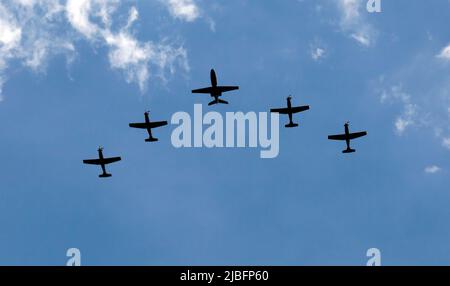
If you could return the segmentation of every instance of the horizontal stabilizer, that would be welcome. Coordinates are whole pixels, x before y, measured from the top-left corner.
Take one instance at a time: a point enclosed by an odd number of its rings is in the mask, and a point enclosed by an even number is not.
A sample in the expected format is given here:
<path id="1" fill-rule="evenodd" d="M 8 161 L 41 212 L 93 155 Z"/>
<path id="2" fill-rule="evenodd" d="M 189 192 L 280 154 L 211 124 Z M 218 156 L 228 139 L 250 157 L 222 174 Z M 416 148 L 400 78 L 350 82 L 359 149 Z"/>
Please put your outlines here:
<path id="1" fill-rule="evenodd" d="M 342 152 L 342 153 L 346 154 L 351 153 L 353 153 L 357 151 L 353 149 L 347 149 Z"/>
<path id="2" fill-rule="evenodd" d="M 144 142 L 156 142 L 159 140 L 156 138 L 149 138 L 144 140 L 146 141 Z"/>
<path id="3" fill-rule="evenodd" d="M 287 128 L 292 128 L 300 126 L 299 125 L 295 123 L 290 123 L 284 126 Z"/>
<path id="4" fill-rule="evenodd" d="M 112 175 L 107 173 L 99 175 L 100 178 L 105 178 L 112 177 Z"/>
<path id="5" fill-rule="evenodd" d="M 209 106 L 217 104 L 229 104 L 227 101 L 219 99 L 213 101 L 208 104 Z"/>

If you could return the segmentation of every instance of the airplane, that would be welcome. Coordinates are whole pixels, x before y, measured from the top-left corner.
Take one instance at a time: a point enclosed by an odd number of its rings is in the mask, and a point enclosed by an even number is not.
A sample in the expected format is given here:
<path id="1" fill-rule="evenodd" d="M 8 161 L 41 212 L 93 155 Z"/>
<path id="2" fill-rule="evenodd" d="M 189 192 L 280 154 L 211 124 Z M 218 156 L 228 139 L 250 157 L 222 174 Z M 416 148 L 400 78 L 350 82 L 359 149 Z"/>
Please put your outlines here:
<path id="1" fill-rule="evenodd" d="M 154 128 L 158 128 L 167 125 L 168 123 L 167 121 L 151 122 L 149 118 L 149 111 L 148 111 L 144 113 L 145 118 L 145 122 L 143 123 L 130 123 L 129 125 L 131 128 L 146 129 L 149 135 L 149 139 L 145 139 L 145 142 L 154 142 L 158 141 L 158 139 L 153 137 L 152 134 L 152 129 Z"/>
<path id="2" fill-rule="evenodd" d="M 237 90 L 240 88 L 237 86 L 218 86 L 217 83 L 217 78 L 214 69 L 211 69 L 210 76 L 211 83 L 211 87 L 204 88 L 200 89 L 192 90 L 192 93 L 207 94 L 211 94 L 209 95 L 215 99 L 207 105 L 209 105 L 209 106 L 217 104 L 228 104 L 228 102 L 224 100 L 219 99 L 220 96 L 222 96 L 222 93 L 235 90 Z"/>
<path id="3" fill-rule="evenodd" d="M 103 153 L 103 148 L 99 147 L 98 151 L 99 157 L 99 159 L 93 159 L 83 160 L 84 165 L 85 164 L 94 165 L 100 165 L 102 169 L 103 173 L 99 175 L 100 178 L 104 178 L 111 177 L 112 175 L 107 173 L 106 171 L 106 167 L 105 166 L 112 163 L 117 162 L 121 160 L 121 157 L 104 158 Z"/>
<path id="4" fill-rule="evenodd" d="M 294 114 L 306 111 L 310 109 L 310 107 L 308 106 L 304 106 L 292 107 L 292 102 L 291 104 L 292 96 L 287 97 L 287 108 L 271 109 L 270 111 L 273 113 L 287 114 L 289 117 L 289 123 L 284 127 L 289 128 L 297 127 L 299 125 L 295 123 L 294 123 L 292 118 L 293 114 Z"/>
<path id="5" fill-rule="evenodd" d="M 335 140 L 346 141 L 347 147 L 347 149 L 341 152 L 346 153 L 353 153 L 357 151 L 355 150 L 350 148 L 350 141 L 354 139 L 362 137 L 367 135 L 367 132 L 363 131 L 365 132 L 350 133 L 349 130 L 349 122 L 348 122 L 344 124 L 345 128 L 345 134 L 338 135 L 334 135 L 328 136 L 328 139 L 331 140 Z"/>

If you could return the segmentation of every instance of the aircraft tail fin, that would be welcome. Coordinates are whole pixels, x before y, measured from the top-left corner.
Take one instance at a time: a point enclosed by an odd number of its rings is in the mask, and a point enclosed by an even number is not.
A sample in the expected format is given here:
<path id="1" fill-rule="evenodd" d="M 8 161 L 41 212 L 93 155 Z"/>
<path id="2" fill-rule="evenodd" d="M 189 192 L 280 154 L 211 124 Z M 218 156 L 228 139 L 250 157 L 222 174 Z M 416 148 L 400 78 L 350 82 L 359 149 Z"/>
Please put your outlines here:
<path id="1" fill-rule="evenodd" d="M 145 142 L 156 142 L 159 140 L 156 138 L 150 137 L 152 138 L 145 139 Z"/>
<path id="2" fill-rule="evenodd" d="M 349 148 L 347 149 L 342 152 L 343 153 L 345 154 L 352 153 L 356 152 L 356 150 Z"/>
<path id="3" fill-rule="evenodd" d="M 98 176 L 101 178 L 105 178 L 112 177 L 112 175 L 107 173 L 104 173 Z"/>

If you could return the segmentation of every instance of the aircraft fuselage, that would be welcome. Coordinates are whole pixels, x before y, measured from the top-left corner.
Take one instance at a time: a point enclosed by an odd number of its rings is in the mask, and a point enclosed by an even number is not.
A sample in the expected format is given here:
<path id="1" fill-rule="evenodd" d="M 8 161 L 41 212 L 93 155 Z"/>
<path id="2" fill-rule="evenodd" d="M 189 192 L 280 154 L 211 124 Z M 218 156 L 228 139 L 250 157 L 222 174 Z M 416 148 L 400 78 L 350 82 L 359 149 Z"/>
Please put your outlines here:
<path id="1" fill-rule="evenodd" d="M 152 132 L 150 126 L 150 122 L 149 113 L 147 112 L 145 112 L 145 123 L 146 123 L 148 127 L 147 126 L 147 131 L 149 135 L 148 141 L 153 141 L 154 139 L 152 135 Z"/>
<path id="2" fill-rule="evenodd" d="M 293 120 L 292 107 L 291 98 L 290 95 L 287 99 L 287 108 L 289 111 L 288 115 L 289 117 L 289 125 L 294 125 Z"/>
<path id="3" fill-rule="evenodd" d="M 106 174 L 106 170 L 104 162 L 104 158 L 103 153 L 101 147 L 99 150 L 98 148 L 99 159 L 103 173 L 104 174 Z"/>
<path id="4" fill-rule="evenodd" d="M 349 125 L 348 123 L 344 125 L 345 127 L 345 134 L 347 146 L 348 149 L 352 149 L 350 147 L 350 136 Z"/>
<path id="5" fill-rule="evenodd" d="M 211 93 L 211 97 L 214 97 L 217 101 L 218 97 L 222 96 L 222 92 L 220 92 L 217 88 L 218 83 L 217 82 L 217 77 L 215 72 L 214 69 L 212 69 L 210 75 L 211 85 L 212 89 Z"/>
<path id="6" fill-rule="evenodd" d="M 103 157 L 102 149 L 98 149 L 99 159 L 100 160 L 104 160 L 104 155 Z"/>

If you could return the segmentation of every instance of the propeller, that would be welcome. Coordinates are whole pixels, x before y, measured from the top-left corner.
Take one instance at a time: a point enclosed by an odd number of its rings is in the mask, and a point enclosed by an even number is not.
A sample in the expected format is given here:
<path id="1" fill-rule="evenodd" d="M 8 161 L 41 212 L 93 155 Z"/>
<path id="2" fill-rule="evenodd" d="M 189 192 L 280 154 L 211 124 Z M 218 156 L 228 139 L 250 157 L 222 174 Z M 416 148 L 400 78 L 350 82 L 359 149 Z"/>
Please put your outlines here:
<path id="1" fill-rule="evenodd" d="M 99 145 L 98 151 L 103 151 L 104 148 L 100 146 Z"/>

